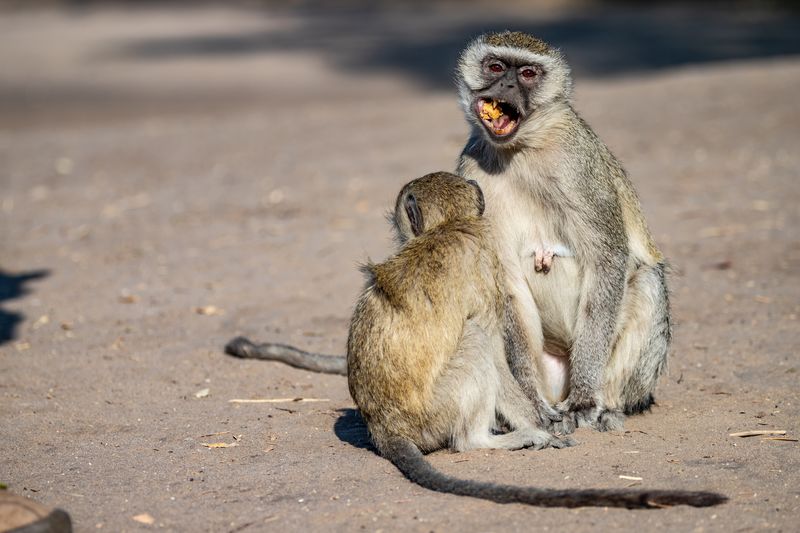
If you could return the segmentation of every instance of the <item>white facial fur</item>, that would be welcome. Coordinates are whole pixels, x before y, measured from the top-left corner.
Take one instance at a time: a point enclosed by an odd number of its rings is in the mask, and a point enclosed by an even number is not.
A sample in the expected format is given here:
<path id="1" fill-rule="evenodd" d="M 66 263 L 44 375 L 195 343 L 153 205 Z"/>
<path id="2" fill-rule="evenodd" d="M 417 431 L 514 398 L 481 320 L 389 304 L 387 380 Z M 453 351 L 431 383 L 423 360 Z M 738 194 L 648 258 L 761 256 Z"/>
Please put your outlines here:
<path id="1" fill-rule="evenodd" d="M 541 54 L 526 49 L 503 46 L 497 46 L 486 44 L 483 36 L 474 40 L 460 57 L 457 68 L 458 77 L 460 81 L 459 88 L 460 102 L 464 111 L 469 118 L 474 119 L 475 114 L 472 108 L 474 100 L 473 92 L 484 88 L 486 82 L 482 76 L 483 60 L 488 56 L 493 56 L 500 59 L 513 60 L 525 65 L 537 64 L 542 66 L 545 72 L 543 81 L 534 91 L 531 104 L 538 106 L 551 102 L 560 96 L 569 101 L 572 93 L 572 81 L 569 67 L 559 50 L 553 50 L 551 54 Z"/>

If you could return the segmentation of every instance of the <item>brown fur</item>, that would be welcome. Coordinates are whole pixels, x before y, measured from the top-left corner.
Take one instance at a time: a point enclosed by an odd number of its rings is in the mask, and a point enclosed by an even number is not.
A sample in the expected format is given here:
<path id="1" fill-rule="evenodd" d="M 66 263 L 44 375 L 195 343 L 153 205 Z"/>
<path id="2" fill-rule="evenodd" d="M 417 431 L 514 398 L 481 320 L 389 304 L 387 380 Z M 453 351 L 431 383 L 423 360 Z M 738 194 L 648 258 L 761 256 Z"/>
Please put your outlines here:
<path id="1" fill-rule="evenodd" d="M 506 31 L 504 32 L 488 34 L 485 39 L 486 43 L 493 46 L 500 46 L 514 48 L 523 48 L 536 53 L 545 54 L 549 54 L 553 51 L 548 44 L 541 40 L 526 33 L 515 31 Z"/>
<path id="2" fill-rule="evenodd" d="M 481 218 L 482 195 L 477 187 L 456 176 L 445 173 L 435 173 L 416 180 L 403 189 L 396 204 L 395 226 L 403 246 L 399 252 L 381 264 L 366 264 L 367 287 L 359 299 L 352 320 L 347 347 L 348 381 L 351 392 L 380 449 L 385 434 L 399 435 L 412 441 L 425 451 L 448 445 L 454 421 L 461 418 L 459 402 L 451 401 L 460 391 L 445 389 L 451 383 L 445 376 L 458 356 L 467 322 L 474 322 L 491 337 L 501 339 L 504 307 L 502 270 L 490 242 L 487 222 Z M 424 232 L 416 237 L 410 232 L 404 204 L 409 196 L 413 196 L 424 224 Z M 532 414 L 530 424 L 538 421 Z"/>

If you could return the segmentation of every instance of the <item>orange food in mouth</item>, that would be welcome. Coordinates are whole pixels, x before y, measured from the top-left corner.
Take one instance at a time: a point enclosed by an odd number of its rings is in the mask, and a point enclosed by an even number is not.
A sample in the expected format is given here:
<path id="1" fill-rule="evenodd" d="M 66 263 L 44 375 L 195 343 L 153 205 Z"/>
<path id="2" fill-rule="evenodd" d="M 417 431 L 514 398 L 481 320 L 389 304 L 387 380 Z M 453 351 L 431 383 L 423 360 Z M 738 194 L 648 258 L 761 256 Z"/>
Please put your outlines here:
<path id="1" fill-rule="evenodd" d="M 514 132 L 519 124 L 520 114 L 513 105 L 493 99 L 484 98 L 480 98 L 476 104 L 476 111 L 484 126 L 497 137 L 507 137 Z"/>
<path id="2" fill-rule="evenodd" d="M 496 100 L 492 100 L 491 102 L 487 101 L 483 101 L 482 108 L 480 114 L 481 119 L 486 120 L 493 120 L 498 118 L 503 115 L 503 113 L 500 108 Z"/>

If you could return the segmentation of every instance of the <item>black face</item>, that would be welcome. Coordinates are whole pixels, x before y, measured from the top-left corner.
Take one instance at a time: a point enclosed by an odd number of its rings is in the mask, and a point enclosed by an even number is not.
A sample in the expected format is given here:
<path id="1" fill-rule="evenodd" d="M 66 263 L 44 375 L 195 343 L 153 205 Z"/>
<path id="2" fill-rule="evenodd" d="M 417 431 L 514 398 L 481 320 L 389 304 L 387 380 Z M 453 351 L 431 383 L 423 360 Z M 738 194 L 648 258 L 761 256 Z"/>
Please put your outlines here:
<path id="1" fill-rule="evenodd" d="M 482 76 L 485 82 L 484 89 L 474 91 L 473 109 L 478 119 L 495 142 L 506 142 L 513 138 L 521 123 L 530 113 L 529 104 L 532 93 L 536 89 L 545 73 L 541 65 L 519 64 L 513 61 L 490 56 L 482 62 Z"/>

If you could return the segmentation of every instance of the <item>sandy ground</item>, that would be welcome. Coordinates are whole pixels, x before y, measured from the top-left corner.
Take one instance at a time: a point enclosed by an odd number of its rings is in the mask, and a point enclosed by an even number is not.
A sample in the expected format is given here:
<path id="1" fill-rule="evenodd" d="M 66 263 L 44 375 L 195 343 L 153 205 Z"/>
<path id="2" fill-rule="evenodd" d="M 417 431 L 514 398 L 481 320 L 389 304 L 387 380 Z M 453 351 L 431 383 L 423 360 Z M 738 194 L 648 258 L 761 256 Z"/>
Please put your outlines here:
<path id="1" fill-rule="evenodd" d="M 800 447 L 796 441 L 728 437 L 732 431 L 777 428 L 800 437 L 798 341 L 800 337 L 800 117 L 797 19 L 786 16 L 709 17 L 691 12 L 564 13 L 554 9 L 483 13 L 475 9 L 373 10 L 334 14 L 307 10 L 147 8 L 132 10 L 3 12 L 0 19 L 0 478 L 11 490 L 69 510 L 78 531 L 160 529 L 178 531 L 497 531 L 544 530 L 796 531 L 800 522 Z M 536 509 L 435 494 L 411 484 L 374 452 L 341 377 L 315 375 L 276 364 L 236 360 L 222 355 L 223 342 L 237 333 L 343 354 L 348 318 L 362 281 L 356 265 L 389 254 L 392 240 L 383 217 L 403 182 L 429 171 L 452 168 L 467 132 L 449 78 L 456 51 L 480 29 L 512 26 L 537 31 L 563 46 L 576 67 L 578 108 L 629 168 L 656 239 L 672 262 L 676 333 L 669 374 L 662 381 L 653 413 L 628 419 L 624 433 L 576 432 L 580 445 L 564 450 L 432 454 L 429 459 L 445 472 L 469 478 L 556 487 L 640 487 L 708 489 L 728 494 L 730 502 L 717 508 L 644 511 Z M 231 398 L 327 398 L 319 403 L 234 404 Z M 218 441 L 238 446 L 218 450 L 202 446 Z"/>

